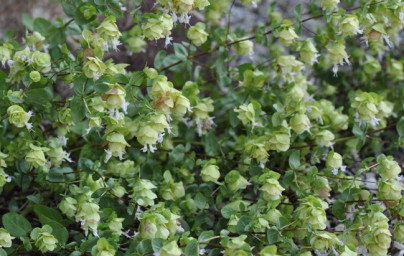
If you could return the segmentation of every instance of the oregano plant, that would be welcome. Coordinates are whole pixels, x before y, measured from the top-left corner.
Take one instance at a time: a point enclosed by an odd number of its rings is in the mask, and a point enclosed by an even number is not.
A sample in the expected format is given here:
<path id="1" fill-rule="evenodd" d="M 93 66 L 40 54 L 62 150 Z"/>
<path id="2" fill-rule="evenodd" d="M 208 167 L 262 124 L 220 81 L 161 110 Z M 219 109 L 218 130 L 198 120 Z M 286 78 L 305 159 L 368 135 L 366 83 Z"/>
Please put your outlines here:
<path id="1" fill-rule="evenodd" d="M 289 1 L 286 9 L 283 1 L 249 0 L 56 0 L 65 13 L 54 21 L 22 15 L 26 33 L 21 39 L 10 30 L 0 40 L 0 255 L 89 255 L 98 256 L 127 255 L 180 256 L 215 255 L 238 256 L 313 255 L 356 256 L 404 255 L 404 178 L 402 174 L 404 135 L 404 67 L 403 50 L 404 2 L 400 0 L 335 0 Z M 259 21 L 239 22 L 240 14 Z"/>

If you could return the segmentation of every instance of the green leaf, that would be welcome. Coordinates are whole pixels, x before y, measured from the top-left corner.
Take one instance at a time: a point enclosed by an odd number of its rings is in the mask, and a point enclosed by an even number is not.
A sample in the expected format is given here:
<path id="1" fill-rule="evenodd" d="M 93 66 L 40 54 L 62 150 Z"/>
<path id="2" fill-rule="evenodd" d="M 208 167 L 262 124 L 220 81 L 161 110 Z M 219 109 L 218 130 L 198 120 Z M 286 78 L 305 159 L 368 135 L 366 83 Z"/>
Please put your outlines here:
<path id="1" fill-rule="evenodd" d="M 62 215 L 56 210 L 52 208 L 42 205 L 35 205 L 34 207 L 34 211 L 38 216 L 41 223 L 42 224 L 44 225 L 54 221 L 59 222 L 61 222 L 63 219 Z"/>
<path id="2" fill-rule="evenodd" d="M 4 227 L 8 230 L 11 235 L 17 237 L 25 236 L 26 234 L 32 230 L 32 227 L 29 221 L 24 217 L 16 213 L 6 213 L 2 218 L 2 222 Z"/>
<path id="3" fill-rule="evenodd" d="M 74 122 L 79 122 L 85 117 L 86 111 L 84 100 L 80 95 L 78 95 L 74 97 L 70 105 L 71 107 L 72 113 L 72 117 Z"/>
<path id="4" fill-rule="evenodd" d="M 179 59 L 183 60 L 186 60 L 188 55 L 187 49 L 182 45 L 178 43 L 174 43 L 174 49 L 175 57 L 176 55 Z"/>
<path id="5" fill-rule="evenodd" d="M 237 213 L 236 209 L 235 209 L 232 207 L 228 205 L 224 206 L 221 210 L 221 213 L 224 218 L 229 219 L 231 215 L 235 214 Z"/>
<path id="6" fill-rule="evenodd" d="M 33 27 L 34 31 L 36 31 L 43 35 L 46 35 L 47 30 L 52 26 L 52 23 L 47 20 L 48 19 L 41 18 L 37 18 L 34 20 Z"/>
<path id="7" fill-rule="evenodd" d="M 4 249 L 0 248 L 0 256 L 7 256 L 8 255 L 6 251 Z"/>
<path id="8" fill-rule="evenodd" d="M 297 34 L 300 35 L 301 33 L 302 24 L 301 23 L 301 5 L 300 3 L 296 5 L 294 9 L 294 13 L 295 19 L 294 28 Z"/>
<path id="9" fill-rule="evenodd" d="M 197 193 L 194 199 L 195 203 L 195 206 L 196 204 L 197 208 L 202 209 L 206 208 L 207 203 L 206 205 L 207 200 L 206 197 L 202 194 L 201 193 Z"/>
<path id="10" fill-rule="evenodd" d="M 332 208 L 332 213 L 337 217 L 340 219 L 344 219 L 345 217 L 344 212 L 345 214 L 345 204 L 343 200 L 337 200 L 337 201 L 333 203 Z"/>
<path id="11" fill-rule="evenodd" d="M 402 116 L 398 122 L 396 126 L 397 133 L 398 133 L 400 137 L 404 137 L 404 116 Z"/>
<path id="12" fill-rule="evenodd" d="M 214 236 L 214 232 L 212 231 L 204 231 L 199 235 L 198 240 L 200 242 L 205 242 L 209 239 Z"/>
<path id="13" fill-rule="evenodd" d="M 50 169 L 47 175 L 47 179 L 52 182 L 61 182 L 65 180 L 65 176 L 64 173 L 68 173 L 74 171 L 69 167 L 55 167 Z"/>
<path id="14" fill-rule="evenodd" d="M 151 240 L 151 245 L 154 252 L 159 252 L 161 247 L 163 246 L 163 239 L 159 238 L 155 238 Z"/>
<path id="15" fill-rule="evenodd" d="M 185 256 L 197 256 L 199 255 L 198 248 L 198 243 L 196 239 L 192 239 L 194 240 L 191 240 L 191 242 L 189 242 L 185 248 Z"/>
<path id="16" fill-rule="evenodd" d="M 239 220 L 237 224 L 237 232 L 238 234 L 242 234 L 248 231 L 248 229 L 249 225 L 252 220 L 252 218 L 248 216 L 244 215 Z"/>
<path id="17" fill-rule="evenodd" d="M 297 169 L 300 165 L 300 151 L 298 150 L 294 150 L 296 151 L 293 151 L 289 158 L 289 166 L 293 169 Z"/>
<path id="18" fill-rule="evenodd" d="M 269 244 L 273 244 L 279 241 L 280 240 L 280 236 L 279 232 L 276 227 L 270 227 L 272 228 L 268 229 L 267 234 L 267 239 Z"/>
<path id="19" fill-rule="evenodd" d="M 19 239 L 22 241 L 24 246 L 27 251 L 28 251 L 32 250 L 32 246 L 30 242 L 30 239 L 26 236 L 21 236 Z"/>
<path id="20" fill-rule="evenodd" d="M 358 139 L 357 149 L 360 149 L 366 142 L 366 135 L 364 131 L 365 129 L 365 127 L 361 127 L 357 124 L 355 124 L 352 130 L 353 133 Z"/>
<path id="21" fill-rule="evenodd" d="M 42 225 L 46 225 L 46 224 L 51 226 L 53 230 L 52 233 L 59 242 L 59 243 L 64 244 L 67 242 L 68 238 L 68 233 L 67 229 L 63 226 L 62 221 L 63 223 L 63 218 L 61 214 L 59 212 L 52 208 L 42 205 L 35 205 L 34 207 L 34 211 L 37 215 Z"/>
<path id="22" fill-rule="evenodd" d="M 206 154 L 211 155 L 215 155 L 218 151 L 219 147 L 218 140 L 214 133 L 210 132 L 204 136 L 204 145 Z"/>
<path id="23" fill-rule="evenodd" d="M 23 14 L 22 15 L 22 21 L 25 26 L 28 30 L 33 31 L 34 29 L 34 21 L 33 19 L 29 14 L 25 13 Z"/>

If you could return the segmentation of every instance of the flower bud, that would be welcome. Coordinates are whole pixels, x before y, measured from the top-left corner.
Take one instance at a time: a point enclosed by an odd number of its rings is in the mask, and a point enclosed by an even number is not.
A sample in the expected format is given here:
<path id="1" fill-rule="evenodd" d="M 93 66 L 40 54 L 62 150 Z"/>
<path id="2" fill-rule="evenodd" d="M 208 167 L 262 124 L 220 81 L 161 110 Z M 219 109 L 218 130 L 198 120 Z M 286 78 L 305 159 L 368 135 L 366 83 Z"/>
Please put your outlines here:
<path id="1" fill-rule="evenodd" d="M 304 114 L 296 113 L 290 120 L 290 125 L 293 131 L 294 131 L 298 134 L 301 134 L 306 131 L 309 131 L 311 127 L 311 124 L 309 118 Z"/>
<path id="2" fill-rule="evenodd" d="M 116 110 L 122 108 L 125 102 L 126 93 L 125 89 L 120 86 L 120 85 L 116 83 L 117 84 L 110 85 L 110 90 L 105 93 L 102 98 L 106 103 L 108 109 L 114 109 Z"/>
<path id="3" fill-rule="evenodd" d="M 69 217 L 73 217 L 76 212 L 77 208 L 76 209 L 77 201 L 77 200 L 71 197 L 64 197 L 58 206 L 61 211 Z"/>
<path id="4" fill-rule="evenodd" d="M 85 75 L 89 78 L 92 78 L 96 80 L 100 77 L 105 73 L 107 67 L 106 66 L 98 57 L 88 57 L 83 66 L 83 71 Z"/>
<path id="5" fill-rule="evenodd" d="M 215 165 L 211 165 L 211 164 L 204 167 L 203 168 L 200 174 L 202 179 L 205 182 L 209 182 L 211 181 L 216 183 L 220 176 L 219 167 Z"/>
<path id="6" fill-rule="evenodd" d="M 154 205 L 154 201 L 157 197 L 157 196 L 152 190 L 158 187 L 155 186 L 155 185 L 148 180 L 144 179 L 139 179 L 141 180 L 137 181 L 133 187 L 133 194 L 129 197 L 133 198 L 136 203 L 142 206 L 150 206 Z"/>
<path id="7" fill-rule="evenodd" d="M 250 40 L 246 40 L 245 38 L 241 38 L 238 40 L 243 40 L 235 44 L 234 45 L 235 49 L 238 55 L 245 55 L 253 52 L 253 47 L 254 45 L 252 41 Z"/>
<path id="8" fill-rule="evenodd" d="M 8 60 L 9 61 L 11 58 L 12 50 L 12 46 L 6 43 L 2 46 L 0 46 L 0 61 L 4 67 Z"/>
<path id="9" fill-rule="evenodd" d="M 33 61 L 32 65 L 35 70 L 38 70 L 42 72 L 43 73 L 49 72 L 51 69 L 51 59 L 50 54 L 37 51 L 35 51 L 32 55 L 32 57 L 31 57 Z"/>
<path id="10" fill-rule="evenodd" d="M 246 70 L 243 75 L 244 79 L 243 80 L 242 86 L 248 88 L 255 89 L 259 89 L 263 87 L 264 86 L 265 78 L 265 74 L 262 72 L 258 70 L 253 70 L 255 71 L 250 70 Z"/>
<path id="11" fill-rule="evenodd" d="M 315 134 L 315 143 L 319 146 L 325 147 L 329 147 L 333 145 L 335 137 L 333 133 L 331 131 L 327 130 L 323 130 Z"/>
<path id="12" fill-rule="evenodd" d="M 326 163 L 326 167 L 334 169 L 339 169 L 342 165 L 342 157 L 339 153 L 332 151 L 330 151 L 327 157 Z"/>
<path id="13" fill-rule="evenodd" d="M 326 223 L 327 219 L 325 209 L 328 209 L 328 204 L 322 201 L 318 198 L 311 195 L 300 200 L 301 202 L 300 206 L 296 210 L 298 219 L 302 222 L 302 226 L 307 226 L 309 223 L 313 229 L 326 229 Z"/>
<path id="14" fill-rule="evenodd" d="M 383 155 L 378 156 L 377 159 L 377 163 L 379 164 L 376 169 L 380 176 L 384 179 L 388 180 L 392 179 L 396 179 L 401 172 L 401 168 L 398 163 L 394 160 L 392 156 L 386 156 L 382 154 Z"/>
<path id="15" fill-rule="evenodd" d="M 48 151 L 49 150 L 48 148 L 40 147 L 30 144 L 30 150 L 25 157 L 25 160 L 30 164 L 37 168 L 40 166 L 43 166 L 47 163 L 44 152 Z"/>
<path id="16" fill-rule="evenodd" d="M 98 96 L 97 97 L 93 97 L 90 99 L 90 103 L 88 104 L 91 110 L 91 111 L 100 112 L 100 113 L 104 112 L 104 111 L 106 107 L 106 102 L 102 100 L 102 98 Z"/>
<path id="17" fill-rule="evenodd" d="M 225 177 L 225 181 L 230 190 L 234 192 L 235 191 L 242 189 L 244 189 L 247 187 L 248 181 L 241 175 L 239 171 L 235 170 L 233 170 L 228 173 L 227 173 Z"/>
<path id="18" fill-rule="evenodd" d="M 200 46 L 207 41 L 208 35 L 208 33 L 204 30 L 206 29 L 206 25 L 204 23 L 198 22 L 193 26 L 188 29 L 187 34 L 187 38 L 191 40 L 193 44 L 197 45 L 195 46 Z"/>
<path id="19" fill-rule="evenodd" d="M 340 1 L 341 0 L 320 0 L 322 5 L 323 10 L 324 9 L 328 9 L 332 10 L 336 8 Z"/>
<path id="20" fill-rule="evenodd" d="M 130 146 L 126 141 L 123 135 L 119 133 L 113 133 L 109 135 L 108 135 L 106 139 L 108 142 L 108 149 L 111 153 L 112 155 L 116 157 L 119 156 L 121 157 L 123 153 L 126 153 L 125 148 L 128 146 Z"/>
<path id="21" fill-rule="evenodd" d="M 6 229 L 2 228 L 0 228 L 0 248 L 7 248 L 12 246 L 12 240 L 16 237 L 12 237 Z"/>
<path id="22" fill-rule="evenodd" d="M 80 221 L 81 223 L 81 227 L 83 228 L 87 236 L 88 229 L 91 229 L 95 234 L 97 231 L 98 223 L 100 220 L 99 210 L 99 206 L 95 203 L 90 202 L 86 202 L 79 205 L 75 218 L 76 218 L 76 221 Z"/>
<path id="23" fill-rule="evenodd" d="M 401 185 L 395 180 L 382 180 L 378 182 L 378 191 L 377 195 L 380 200 L 386 200 L 385 204 L 387 205 L 385 206 L 391 207 L 397 205 L 402 196 L 401 192 L 403 189 Z"/>
<path id="24" fill-rule="evenodd" d="M 196 8 L 200 9 L 201 10 L 206 9 L 204 8 L 210 5 L 209 0 L 194 0 Z"/>
<path id="25" fill-rule="evenodd" d="M 143 71 L 146 75 L 148 79 L 154 79 L 158 77 L 158 71 L 156 69 L 152 68 L 145 67 L 143 70 Z"/>
<path id="26" fill-rule="evenodd" d="M 345 15 L 341 22 L 340 23 L 339 32 L 340 32 L 342 36 L 352 36 L 357 34 L 357 33 L 361 34 L 362 32 L 359 27 L 359 21 L 357 16 L 355 15 Z"/>
<path id="27" fill-rule="evenodd" d="M 268 201 L 268 202 L 276 200 L 279 200 L 281 197 L 282 193 L 285 189 L 279 184 L 278 180 L 274 179 L 275 178 L 270 178 L 265 181 L 263 186 L 259 189 L 263 192 L 263 196 L 264 200 Z"/>
<path id="28" fill-rule="evenodd" d="M 160 250 L 160 256 L 178 256 L 182 255 L 182 251 L 178 246 L 176 241 L 171 241 L 163 246 Z"/>
<path id="29" fill-rule="evenodd" d="M 292 25 L 281 25 L 281 27 L 284 26 L 279 34 L 280 41 L 286 46 L 289 46 L 296 41 L 297 38 L 299 38 L 297 34 L 295 32 Z"/>
<path id="30" fill-rule="evenodd" d="M 404 223 L 402 222 L 395 222 L 394 229 L 394 236 L 396 241 L 400 243 L 404 243 Z"/>
<path id="31" fill-rule="evenodd" d="M 97 244 L 92 248 L 91 253 L 92 255 L 99 256 L 113 256 L 116 254 L 116 250 L 114 250 L 113 246 L 110 244 L 106 238 L 102 237 L 103 238 L 98 239 Z"/>
<path id="32" fill-rule="evenodd" d="M 362 92 L 357 92 L 356 96 L 351 104 L 351 106 L 358 114 L 358 119 L 359 121 L 363 121 L 370 122 L 375 119 L 379 111 L 378 110 L 378 105 L 381 99 L 376 93 L 370 92 L 372 93 Z"/>
<path id="33" fill-rule="evenodd" d="M 235 112 L 238 112 L 238 119 L 244 124 L 242 125 L 246 125 L 249 123 L 255 123 L 255 112 L 254 107 L 252 103 L 251 103 L 247 105 L 246 104 L 240 105 L 238 109 L 234 109 Z"/>
<path id="34" fill-rule="evenodd" d="M 122 222 L 126 219 L 122 218 L 115 218 L 111 220 L 111 221 L 108 225 L 109 229 L 115 234 L 119 236 L 121 235 L 122 231 Z"/>
<path id="35" fill-rule="evenodd" d="M 335 65 L 339 64 L 342 65 L 344 61 L 350 62 L 346 61 L 348 60 L 348 56 L 345 50 L 346 48 L 343 42 L 336 42 L 328 45 L 327 47 L 329 58 L 331 63 Z"/>
<path id="36" fill-rule="evenodd" d="M 318 55 L 319 57 L 318 51 L 310 40 L 305 40 L 307 41 L 304 41 L 302 46 L 300 49 L 300 59 L 303 63 L 311 65 L 313 65 L 314 62 L 317 62 Z"/>
<path id="37" fill-rule="evenodd" d="M 388 76 L 392 78 L 394 82 L 395 81 L 400 81 L 404 80 L 404 67 L 403 62 L 399 60 L 391 59 L 391 61 L 387 67 L 387 72 Z"/>
<path id="38" fill-rule="evenodd" d="M 104 20 L 97 28 L 97 34 L 103 39 L 110 45 L 111 45 L 115 44 L 113 42 L 118 40 L 120 38 L 121 34 L 116 24 L 116 20 L 115 16 L 109 16 L 104 19 Z"/>
<path id="39" fill-rule="evenodd" d="M 147 13 L 146 20 L 142 25 L 143 35 L 149 40 L 156 40 L 170 35 L 173 27 L 173 22 L 171 17 L 167 14 L 162 13 L 156 14 Z"/>
<path id="40" fill-rule="evenodd" d="M 71 108 L 65 107 L 58 111 L 58 121 L 62 124 L 69 126 L 75 125 L 73 120 Z"/>
<path id="41" fill-rule="evenodd" d="M 354 251 L 352 251 L 347 245 L 346 247 L 345 245 L 344 250 L 340 255 L 341 256 L 357 256 L 358 254 Z"/>
<path id="42" fill-rule="evenodd" d="M 338 243 L 339 243 L 339 239 L 337 238 L 335 234 L 326 232 L 317 232 L 319 233 L 315 233 L 313 237 L 310 241 L 310 243 L 313 249 L 320 250 L 318 251 L 323 252 L 331 248 Z"/>
<path id="43" fill-rule="evenodd" d="M 30 235 L 31 239 L 35 241 L 35 245 L 42 253 L 46 253 L 46 252 L 55 250 L 58 245 L 58 240 L 51 234 L 53 230 L 52 230 L 51 226 L 47 225 L 45 225 L 41 228 L 37 227 L 32 230 Z"/>
<path id="44" fill-rule="evenodd" d="M 29 76 L 31 80 L 31 81 L 35 82 L 39 82 L 41 78 L 41 74 L 37 71 L 31 71 L 29 75 Z"/>
<path id="45" fill-rule="evenodd" d="M 379 72 L 381 71 L 381 67 L 380 62 L 372 57 L 367 56 L 367 60 L 363 63 L 362 68 L 362 69 L 368 76 L 373 77 Z"/>
<path id="46" fill-rule="evenodd" d="M 283 152 L 288 150 L 290 146 L 290 139 L 291 135 L 290 133 L 290 129 L 287 124 L 284 120 L 281 125 L 278 127 L 274 128 L 274 130 L 267 136 L 268 140 L 266 143 L 269 150 L 275 150 L 278 152 Z"/>
<path id="47" fill-rule="evenodd" d="M 28 122 L 32 115 L 26 112 L 25 112 L 23 108 L 17 105 L 11 105 L 7 110 L 7 114 L 9 118 L 9 122 L 19 128 L 26 126 Z"/>
<path id="48" fill-rule="evenodd" d="M 79 8 L 81 13 L 83 14 L 83 16 L 86 20 L 90 20 L 91 18 L 97 14 L 97 9 L 91 4 L 84 4 Z"/>

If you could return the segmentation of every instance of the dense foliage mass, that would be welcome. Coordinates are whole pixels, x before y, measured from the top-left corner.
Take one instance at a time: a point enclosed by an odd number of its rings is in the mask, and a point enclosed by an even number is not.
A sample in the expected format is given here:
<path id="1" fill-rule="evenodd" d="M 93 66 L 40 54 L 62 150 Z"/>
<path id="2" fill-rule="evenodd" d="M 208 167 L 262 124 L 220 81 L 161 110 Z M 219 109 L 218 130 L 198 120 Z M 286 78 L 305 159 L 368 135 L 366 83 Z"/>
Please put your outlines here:
<path id="1" fill-rule="evenodd" d="M 404 3 L 400 0 L 347 0 L 342 3 L 338 0 L 296 1 L 290 14 L 280 12 L 278 0 L 266 6 L 259 0 L 121 0 L 59 0 L 66 16 L 53 23 L 41 18 L 22 17 L 28 33 L 19 41 L 10 30 L 0 43 L 0 117 L 0 216 L 0 255 L 84 255 L 105 256 L 116 255 L 193 256 L 197 255 L 262 256 L 289 255 L 404 255 L 404 220 L 403 178 L 401 169 L 404 132 L 404 72 L 400 36 L 404 23 Z M 266 22 L 246 30 L 230 21 L 233 8 L 252 10 L 268 6 Z M 135 62 L 142 53 L 164 44 L 149 63 L 140 63 L 141 71 L 112 57 L 118 51 L 128 53 Z M 119 20 L 130 17 L 130 26 L 121 26 Z"/>

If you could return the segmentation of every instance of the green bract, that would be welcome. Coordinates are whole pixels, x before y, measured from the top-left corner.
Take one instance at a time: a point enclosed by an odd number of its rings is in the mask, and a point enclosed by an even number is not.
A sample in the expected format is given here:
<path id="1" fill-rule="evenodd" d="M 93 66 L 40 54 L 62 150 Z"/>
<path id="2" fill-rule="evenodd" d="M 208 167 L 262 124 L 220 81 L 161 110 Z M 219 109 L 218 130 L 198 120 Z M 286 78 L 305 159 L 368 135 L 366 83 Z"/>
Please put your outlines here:
<path id="1" fill-rule="evenodd" d="M 400 39 L 404 25 L 404 0 L 316 0 L 312 1 L 228 0 L 52 0 L 53 8 L 38 9 L 35 2 L 28 5 L 33 12 L 21 15 L 18 0 L 13 5 L 13 16 L 22 18 L 15 22 L 5 12 L 0 46 L 0 256 L 36 255 L 149 256 L 194 256 L 198 255 L 253 256 L 368 255 L 372 256 L 399 255 L 403 249 L 404 235 L 403 161 L 404 131 L 404 47 Z"/>

